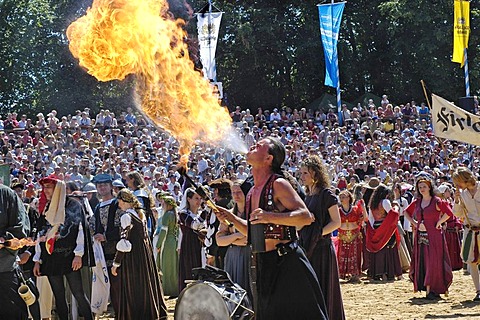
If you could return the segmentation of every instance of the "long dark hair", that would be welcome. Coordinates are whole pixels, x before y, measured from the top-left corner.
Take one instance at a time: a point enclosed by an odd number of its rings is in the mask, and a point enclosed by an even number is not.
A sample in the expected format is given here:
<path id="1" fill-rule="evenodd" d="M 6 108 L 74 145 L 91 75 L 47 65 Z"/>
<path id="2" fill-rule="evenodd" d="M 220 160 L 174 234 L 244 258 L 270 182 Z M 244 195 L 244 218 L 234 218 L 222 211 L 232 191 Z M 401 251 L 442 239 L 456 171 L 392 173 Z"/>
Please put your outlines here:
<path id="1" fill-rule="evenodd" d="M 369 205 L 370 209 L 375 210 L 373 209 L 378 209 L 381 203 L 384 199 L 388 199 L 391 200 L 392 194 L 392 189 L 391 189 L 383 184 L 380 184 L 373 192 L 373 193 L 370 199 Z"/>
<path id="2" fill-rule="evenodd" d="M 297 180 L 288 172 L 282 168 L 284 162 L 286 157 L 286 151 L 284 146 L 282 142 L 278 139 L 274 137 L 268 137 L 264 139 L 266 139 L 270 142 L 269 144 L 268 153 L 273 156 L 272 165 L 271 169 L 274 173 L 279 175 L 288 181 L 293 188 L 300 196 L 303 200 L 305 198 L 305 194 L 303 190 Z"/>
<path id="3" fill-rule="evenodd" d="M 286 151 L 284 146 L 282 142 L 276 138 L 272 137 L 269 137 L 265 139 L 267 139 L 270 141 L 268 151 L 269 154 L 273 156 L 272 165 L 272 170 L 274 173 L 281 174 L 282 172 L 282 166 L 285 160 L 286 156 Z"/>

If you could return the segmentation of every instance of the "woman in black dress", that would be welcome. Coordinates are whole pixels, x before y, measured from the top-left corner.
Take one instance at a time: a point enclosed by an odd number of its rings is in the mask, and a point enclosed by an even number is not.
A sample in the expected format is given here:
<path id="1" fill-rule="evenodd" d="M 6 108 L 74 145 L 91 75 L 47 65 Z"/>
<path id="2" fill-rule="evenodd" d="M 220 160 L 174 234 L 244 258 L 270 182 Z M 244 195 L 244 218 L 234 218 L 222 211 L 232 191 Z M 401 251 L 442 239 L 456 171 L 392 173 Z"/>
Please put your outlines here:
<path id="1" fill-rule="evenodd" d="M 119 207 L 125 212 L 121 217 L 121 238 L 116 247 L 117 249 L 111 272 L 113 276 L 119 276 L 121 289 L 119 303 L 119 311 L 116 319 L 124 320 L 135 319 L 167 319 L 167 313 L 155 264 L 152 247 L 146 226 L 146 218 L 142 206 L 135 195 L 127 189 L 122 189 L 117 196 Z"/>
<path id="2" fill-rule="evenodd" d="M 179 222 L 182 234 L 179 256 L 179 293 L 186 287 L 185 280 L 192 279 L 192 268 L 202 267 L 202 243 L 199 239 L 199 234 L 207 228 L 204 221 L 200 216 L 200 207 L 203 200 L 193 189 L 189 188 L 186 190 L 180 205 L 179 216 Z"/>
<path id="3" fill-rule="evenodd" d="M 302 180 L 306 190 L 306 195 L 305 202 L 308 208 L 315 216 L 315 221 L 310 225 L 303 227 L 300 232 L 300 243 L 305 249 L 308 257 L 315 271 L 326 301 L 328 316 L 330 320 L 345 319 L 343 304 L 340 288 L 337 261 L 335 251 L 331 239 L 331 232 L 339 228 L 341 224 L 341 220 L 339 211 L 337 198 L 330 188 L 330 181 L 325 167 L 321 159 L 317 156 L 310 156 L 302 163 L 300 171 Z"/>

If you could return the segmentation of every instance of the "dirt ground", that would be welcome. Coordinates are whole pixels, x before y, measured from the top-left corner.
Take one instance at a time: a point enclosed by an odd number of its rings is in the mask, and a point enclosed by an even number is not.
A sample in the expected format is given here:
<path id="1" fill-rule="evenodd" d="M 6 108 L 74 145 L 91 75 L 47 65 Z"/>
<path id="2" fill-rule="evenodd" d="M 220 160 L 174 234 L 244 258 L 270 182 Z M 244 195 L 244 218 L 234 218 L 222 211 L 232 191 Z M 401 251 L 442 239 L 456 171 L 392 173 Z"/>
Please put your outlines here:
<path id="1" fill-rule="evenodd" d="M 480 319 L 480 303 L 471 301 L 475 295 L 475 290 L 470 275 L 464 275 L 464 271 L 455 271 L 453 281 L 448 296 L 442 295 L 441 299 L 437 301 L 432 301 L 425 299 L 425 292 L 420 292 L 414 293 L 412 284 L 408 279 L 407 274 L 404 274 L 404 279 L 393 282 L 375 282 L 363 281 L 359 284 L 350 284 L 346 283 L 342 284 L 342 290 L 343 298 L 347 319 L 442 319 Z"/>
<path id="2" fill-rule="evenodd" d="M 359 320 L 366 319 L 378 320 L 391 319 L 463 319 L 480 319 L 480 303 L 472 302 L 475 292 L 471 278 L 462 271 L 454 271 L 454 279 L 447 297 L 443 296 L 437 301 L 426 300 L 424 292 L 414 293 L 412 284 L 404 273 L 404 279 L 392 282 L 370 282 L 366 280 L 358 284 L 342 283 L 341 286 L 345 310 L 347 319 Z M 166 301 L 170 316 L 169 319 L 174 319 L 173 315 L 176 299 L 171 299 Z"/>

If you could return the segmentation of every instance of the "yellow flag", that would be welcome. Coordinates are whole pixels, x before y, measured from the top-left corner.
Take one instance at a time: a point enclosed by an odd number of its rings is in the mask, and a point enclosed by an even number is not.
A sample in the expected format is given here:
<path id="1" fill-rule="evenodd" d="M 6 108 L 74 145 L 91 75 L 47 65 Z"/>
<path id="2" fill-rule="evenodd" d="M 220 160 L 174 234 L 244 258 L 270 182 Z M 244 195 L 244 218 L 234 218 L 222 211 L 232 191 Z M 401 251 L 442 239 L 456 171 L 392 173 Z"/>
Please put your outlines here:
<path id="1" fill-rule="evenodd" d="M 462 0 L 454 0 L 454 17 L 453 40 L 453 57 L 452 61 L 455 62 L 460 63 L 462 68 L 465 62 L 464 59 L 464 52 L 467 47 L 468 49 L 468 42 L 470 31 L 470 2 Z"/>

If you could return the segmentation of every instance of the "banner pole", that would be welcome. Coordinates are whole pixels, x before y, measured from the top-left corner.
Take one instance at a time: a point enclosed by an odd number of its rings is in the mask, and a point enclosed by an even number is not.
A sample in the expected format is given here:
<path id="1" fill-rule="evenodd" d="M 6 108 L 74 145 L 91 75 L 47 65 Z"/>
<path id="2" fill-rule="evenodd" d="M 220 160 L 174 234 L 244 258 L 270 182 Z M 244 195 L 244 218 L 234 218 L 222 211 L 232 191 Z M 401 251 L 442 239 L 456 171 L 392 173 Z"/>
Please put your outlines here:
<path id="1" fill-rule="evenodd" d="M 470 97 L 470 89 L 469 76 L 468 63 L 468 59 L 467 50 L 465 47 L 464 52 L 464 72 L 466 91 L 466 97 Z"/>
<path id="2" fill-rule="evenodd" d="M 338 52 L 337 55 L 336 61 L 337 77 L 337 85 L 336 89 L 337 93 L 336 95 L 337 97 L 337 109 L 339 121 L 339 126 L 342 126 L 343 124 L 343 120 L 341 102 L 341 98 L 340 83 L 338 57 Z M 334 0 L 332 0 L 330 4 L 334 4 Z M 333 13 L 332 15 L 332 21 L 333 19 Z"/>
<path id="3" fill-rule="evenodd" d="M 338 58 L 338 54 L 337 57 L 336 61 L 337 69 L 337 85 L 336 89 L 337 93 L 337 109 L 339 121 L 339 126 L 342 126 L 344 121 L 342 114 L 341 97 L 340 82 L 339 73 Z"/>
<path id="4" fill-rule="evenodd" d="M 470 89 L 469 76 L 468 63 L 468 59 L 467 48 L 465 48 L 464 51 L 464 75 L 465 79 L 466 97 L 470 97 Z M 468 144 L 469 160 L 469 167 L 472 171 L 473 167 L 473 148 L 472 144 Z"/>
<path id="5" fill-rule="evenodd" d="M 428 98 L 428 97 L 425 84 L 422 78 L 421 83 L 423 90 L 427 103 L 428 106 L 431 111 L 432 109 L 432 107 Z"/>
<path id="6" fill-rule="evenodd" d="M 433 109 L 427 94 L 426 87 L 424 80 L 420 80 L 425 97 L 429 108 L 431 113 L 433 114 Z M 445 146 L 443 142 L 443 139 L 435 135 L 434 136 L 435 138 L 442 148 L 442 149 L 446 150 Z M 432 114 L 432 118 L 433 120 L 433 116 Z"/>
<path id="7" fill-rule="evenodd" d="M 212 60 L 211 43 L 211 31 L 212 33 L 211 24 L 212 6 L 211 0 L 208 0 L 208 7 L 209 5 L 208 13 L 208 18 L 207 22 L 208 26 L 208 56 L 209 54 L 208 58 L 210 62 Z M 207 80 L 212 80 L 216 83 L 216 79 L 209 79 Z M 210 63 L 210 68 L 212 68 L 212 66 Z M 209 69 L 207 73 L 211 71 Z"/>
<path id="8" fill-rule="evenodd" d="M 338 53 L 337 55 L 336 61 L 337 77 L 336 97 L 337 103 L 337 110 L 339 122 L 339 126 L 342 126 L 344 121 L 343 120 L 341 102 L 341 96 L 339 70 L 338 57 Z M 334 4 L 334 0 L 332 0 L 330 4 Z M 333 19 L 333 12 L 332 14 L 332 21 Z"/>

